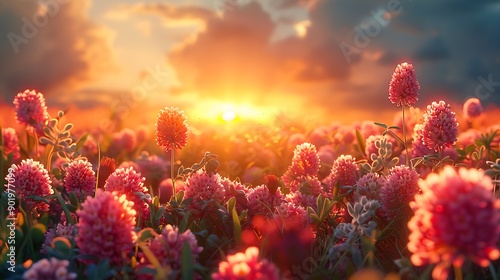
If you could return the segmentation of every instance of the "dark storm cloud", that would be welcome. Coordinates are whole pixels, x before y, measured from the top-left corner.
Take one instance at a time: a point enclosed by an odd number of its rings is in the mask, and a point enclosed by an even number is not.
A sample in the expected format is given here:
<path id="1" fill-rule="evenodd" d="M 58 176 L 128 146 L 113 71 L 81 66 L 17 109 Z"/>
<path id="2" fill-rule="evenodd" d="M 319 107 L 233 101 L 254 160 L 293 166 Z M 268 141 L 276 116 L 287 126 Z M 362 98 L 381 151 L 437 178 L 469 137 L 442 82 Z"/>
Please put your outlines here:
<path id="1" fill-rule="evenodd" d="M 412 57 L 412 61 L 420 70 L 418 74 L 421 85 L 425 85 L 428 92 L 433 94 L 445 91 L 457 100 L 463 101 L 466 97 L 478 95 L 477 90 L 487 89 L 490 94 L 479 94 L 486 103 L 491 102 L 500 103 L 500 76 L 500 35 L 500 4 L 496 1 L 449 1 L 414 1 L 408 4 L 401 16 L 392 22 L 389 28 L 391 30 L 412 30 L 415 37 L 418 41 L 416 45 L 408 44 L 408 50 L 407 55 Z M 386 43 L 381 45 L 388 53 L 394 50 L 392 46 L 394 36 L 388 36 Z M 487 79 L 491 75 L 492 79 Z"/>
<path id="2" fill-rule="evenodd" d="M 100 75 L 111 67 L 110 59 L 111 53 L 107 45 L 107 32 L 87 19 L 85 13 L 88 1 L 49 0 L 40 2 L 34 1 L 18 1 L 0 0 L 0 54 L 0 60 L 3 64 L 0 70 L 0 96 L 7 102 L 11 102 L 15 94 L 27 88 L 35 89 L 51 96 L 54 89 L 59 89 L 66 94 L 70 94 L 71 90 Z"/>
<path id="3" fill-rule="evenodd" d="M 417 49 L 414 54 L 414 59 L 418 61 L 426 61 L 424 60 L 436 61 L 441 59 L 445 59 L 449 57 L 450 53 L 448 48 L 442 37 L 438 37 L 430 39 Z"/>

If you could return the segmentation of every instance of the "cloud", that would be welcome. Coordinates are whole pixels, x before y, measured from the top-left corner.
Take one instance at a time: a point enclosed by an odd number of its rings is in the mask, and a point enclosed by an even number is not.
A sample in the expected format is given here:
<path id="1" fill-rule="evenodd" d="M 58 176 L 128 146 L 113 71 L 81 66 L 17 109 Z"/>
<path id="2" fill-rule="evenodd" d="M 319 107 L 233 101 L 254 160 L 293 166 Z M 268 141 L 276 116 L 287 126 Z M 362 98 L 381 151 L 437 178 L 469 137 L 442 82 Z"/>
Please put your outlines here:
<path id="1" fill-rule="evenodd" d="M 0 38 L 0 60 L 4 64 L 0 69 L 0 92 L 5 101 L 10 102 L 16 93 L 30 87 L 49 95 L 58 90 L 66 95 L 82 86 L 86 83 L 99 77 L 111 69 L 113 64 L 111 50 L 108 43 L 112 34 L 106 29 L 94 23 L 87 18 L 86 13 L 90 1 L 47 0 L 42 2 L 34 1 L 18 1 L 0 0 Z"/>

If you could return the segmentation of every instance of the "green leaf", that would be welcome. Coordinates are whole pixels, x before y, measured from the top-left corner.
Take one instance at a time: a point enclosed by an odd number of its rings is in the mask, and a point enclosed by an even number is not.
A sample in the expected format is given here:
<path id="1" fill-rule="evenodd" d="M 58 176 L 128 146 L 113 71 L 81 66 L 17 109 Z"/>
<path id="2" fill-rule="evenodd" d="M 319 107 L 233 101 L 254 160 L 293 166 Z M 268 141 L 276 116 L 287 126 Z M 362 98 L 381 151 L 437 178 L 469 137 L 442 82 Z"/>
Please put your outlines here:
<path id="1" fill-rule="evenodd" d="M 241 238 L 241 231 L 242 233 L 241 224 L 235 207 L 233 207 L 232 210 L 233 229 L 235 239 L 237 244 L 240 242 Z"/>
<path id="2" fill-rule="evenodd" d="M 466 154 L 470 154 L 474 152 L 476 148 L 474 144 L 469 144 L 471 145 L 468 145 L 465 149 Z"/>
<path id="3" fill-rule="evenodd" d="M 41 144 L 48 145 L 54 145 L 54 142 L 49 139 L 49 138 L 42 136 L 39 140 Z"/>
<path id="4" fill-rule="evenodd" d="M 388 128 L 386 124 L 377 122 L 374 122 L 375 125 L 382 127 L 386 129 Z"/>
<path id="5" fill-rule="evenodd" d="M 46 227 L 42 224 L 37 224 L 30 228 L 30 230 L 29 233 L 31 237 L 32 242 L 35 244 L 42 244 L 44 240 L 44 235 L 46 231 Z"/>
<path id="6" fill-rule="evenodd" d="M 148 240 L 153 239 L 158 235 L 152 228 L 145 228 L 138 232 L 137 237 L 137 242 L 139 243 L 144 242 Z"/>
<path id="7" fill-rule="evenodd" d="M 236 199 L 233 197 L 231 197 L 227 203 L 229 203 L 226 205 L 228 205 L 227 207 L 228 213 L 231 213 L 233 208 L 234 208 L 236 203 Z"/>
<path id="8" fill-rule="evenodd" d="M 78 140 L 76 144 L 76 150 L 78 150 L 85 144 L 86 140 L 87 139 L 89 134 L 87 133 L 85 134 L 81 137 Z"/>
<path id="9" fill-rule="evenodd" d="M 78 209 L 79 207 L 79 202 L 77 197 L 75 193 L 74 192 L 70 192 L 69 194 L 69 198 L 70 202 L 74 207 Z"/>
<path id="10" fill-rule="evenodd" d="M 68 132 L 73 128 L 73 124 L 71 123 L 69 123 L 65 125 L 62 131 Z"/>
<path id="11" fill-rule="evenodd" d="M 190 211 L 186 212 L 180 224 L 179 225 L 179 232 L 183 232 L 186 231 L 188 223 L 190 216 L 190 212 L 188 212 Z"/>
<path id="12" fill-rule="evenodd" d="M 456 151 L 459 155 L 460 156 L 465 157 L 466 155 L 466 154 L 465 150 L 460 149 L 456 149 Z"/>
<path id="13" fill-rule="evenodd" d="M 356 129 L 356 136 L 359 148 L 361 153 L 364 153 L 365 151 L 366 145 L 366 141 L 361 134 L 359 130 Z"/>
<path id="14" fill-rule="evenodd" d="M 189 243 L 185 241 L 182 248 L 181 265 L 182 279 L 187 280 L 195 279 L 194 278 L 194 260 Z"/>
<path id="15" fill-rule="evenodd" d="M 478 139 L 474 140 L 475 145 L 479 147 L 484 145 L 485 144 L 482 140 Z"/>

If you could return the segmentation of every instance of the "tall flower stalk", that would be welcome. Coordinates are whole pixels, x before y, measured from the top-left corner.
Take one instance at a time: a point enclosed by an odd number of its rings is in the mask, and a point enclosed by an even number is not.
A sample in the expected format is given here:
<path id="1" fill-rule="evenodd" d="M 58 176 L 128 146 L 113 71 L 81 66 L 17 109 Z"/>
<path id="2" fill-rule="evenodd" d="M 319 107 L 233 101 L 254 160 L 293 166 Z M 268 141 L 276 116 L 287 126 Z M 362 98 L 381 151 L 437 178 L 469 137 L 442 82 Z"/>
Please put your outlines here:
<path id="1" fill-rule="evenodd" d="M 405 63 L 398 64 L 392 76 L 389 86 L 389 98 L 392 103 L 398 106 L 402 106 L 402 115 L 403 137 L 403 142 L 405 147 L 406 155 L 406 165 L 409 166 L 410 164 L 408 152 L 406 132 L 405 113 L 405 106 L 409 107 L 415 104 L 418 99 L 418 93 L 417 91 L 421 88 L 416 78 L 415 71 L 412 64 Z"/>
<path id="2" fill-rule="evenodd" d="M 175 148 L 180 149 L 186 145 L 188 128 L 184 112 L 174 107 L 167 107 L 164 109 L 160 110 L 157 122 L 155 126 L 156 132 L 156 138 L 158 146 L 164 147 L 166 152 L 171 151 L 171 169 L 172 191 L 173 198 L 176 196 L 174 169 L 174 156 Z M 160 195 L 160 191 L 158 191 L 158 195 Z"/>

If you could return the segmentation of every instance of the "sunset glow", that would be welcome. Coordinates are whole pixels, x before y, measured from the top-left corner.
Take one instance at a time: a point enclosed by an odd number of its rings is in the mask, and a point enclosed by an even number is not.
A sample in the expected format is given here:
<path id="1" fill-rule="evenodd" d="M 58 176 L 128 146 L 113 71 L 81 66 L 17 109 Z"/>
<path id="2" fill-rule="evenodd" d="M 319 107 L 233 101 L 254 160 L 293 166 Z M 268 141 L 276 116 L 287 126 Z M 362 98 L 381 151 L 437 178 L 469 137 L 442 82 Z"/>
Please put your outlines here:
<path id="1" fill-rule="evenodd" d="M 0 0 L 0 194 L 0 279 L 201 279 L 205 280 L 250 279 L 500 279 L 500 36 L 500 5 L 497 1 L 287 0 Z"/>
<path id="2" fill-rule="evenodd" d="M 236 113 L 233 111 L 224 111 L 222 115 L 222 119 L 227 122 L 231 122 L 232 121 L 237 117 Z"/>

